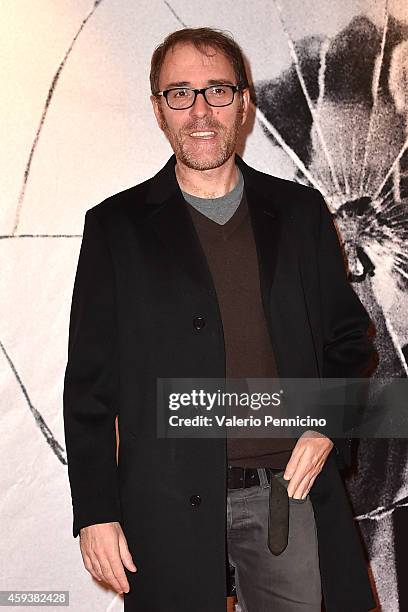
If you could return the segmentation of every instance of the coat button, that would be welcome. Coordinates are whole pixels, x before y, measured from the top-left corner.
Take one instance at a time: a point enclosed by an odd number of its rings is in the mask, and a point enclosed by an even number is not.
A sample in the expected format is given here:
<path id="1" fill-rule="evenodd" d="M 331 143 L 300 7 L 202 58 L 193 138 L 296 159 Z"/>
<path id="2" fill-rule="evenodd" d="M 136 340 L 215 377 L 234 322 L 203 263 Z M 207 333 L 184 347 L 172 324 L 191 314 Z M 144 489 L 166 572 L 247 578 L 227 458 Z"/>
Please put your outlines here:
<path id="1" fill-rule="evenodd" d="M 195 507 L 201 504 L 201 496 L 199 495 L 192 495 L 190 498 L 190 504 L 194 507 Z"/>
<path id="2" fill-rule="evenodd" d="M 205 321 L 204 317 L 200 316 L 198 316 L 193 319 L 193 325 L 196 330 L 198 330 L 202 329 L 205 325 Z"/>

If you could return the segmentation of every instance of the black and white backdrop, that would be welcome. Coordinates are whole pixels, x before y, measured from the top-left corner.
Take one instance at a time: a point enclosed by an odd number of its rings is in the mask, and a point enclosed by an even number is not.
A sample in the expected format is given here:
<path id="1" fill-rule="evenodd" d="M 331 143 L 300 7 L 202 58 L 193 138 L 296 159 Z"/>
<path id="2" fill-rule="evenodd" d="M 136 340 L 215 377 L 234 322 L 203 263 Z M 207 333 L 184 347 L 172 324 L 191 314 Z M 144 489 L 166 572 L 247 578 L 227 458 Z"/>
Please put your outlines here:
<path id="1" fill-rule="evenodd" d="M 123 610 L 122 598 L 94 583 L 83 567 L 78 542 L 71 535 L 71 514 L 62 418 L 62 387 L 67 345 L 69 309 L 85 211 L 107 196 L 152 176 L 171 155 L 170 147 L 155 123 L 149 100 L 149 73 L 151 52 L 169 32 L 181 27 L 205 25 L 229 30 L 242 47 L 250 66 L 254 104 L 240 151 L 246 161 L 262 171 L 317 187 L 323 194 L 335 218 L 349 266 L 351 282 L 375 322 L 380 362 L 376 377 L 407 377 L 408 329 L 408 3 L 404 0 L 233 0 L 197 2 L 182 0 L 8 0 L 0 3 L 1 137 L 0 250 L 1 262 L 0 338 L 1 430 L 1 542 L 1 589 L 69 589 L 72 608 L 79 612 L 92 609 Z M 354 447 L 356 468 L 344 476 L 379 598 L 379 609 L 389 612 L 408 611 L 408 586 L 405 576 L 408 563 L 408 442 L 402 438 L 362 441 Z"/>

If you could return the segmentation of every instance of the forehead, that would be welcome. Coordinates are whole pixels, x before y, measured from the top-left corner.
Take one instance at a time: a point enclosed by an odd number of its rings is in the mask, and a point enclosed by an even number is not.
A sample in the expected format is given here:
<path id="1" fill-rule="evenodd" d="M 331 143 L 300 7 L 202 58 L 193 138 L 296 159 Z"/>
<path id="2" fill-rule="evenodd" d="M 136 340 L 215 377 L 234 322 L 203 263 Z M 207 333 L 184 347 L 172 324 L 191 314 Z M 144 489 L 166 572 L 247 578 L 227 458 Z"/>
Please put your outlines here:
<path id="1" fill-rule="evenodd" d="M 168 50 L 163 62 L 160 73 L 160 88 L 164 88 L 170 83 L 182 81 L 191 83 L 197 85 L 205 85 L 207 80 L 216 79 L 225 79 L 235 83 L 235 74 L 231 61 L 218 49 L 211 47 L 205 49 L 206 53 L 201 52 L 189 43 L 178 43 L 175 47 Z"/>

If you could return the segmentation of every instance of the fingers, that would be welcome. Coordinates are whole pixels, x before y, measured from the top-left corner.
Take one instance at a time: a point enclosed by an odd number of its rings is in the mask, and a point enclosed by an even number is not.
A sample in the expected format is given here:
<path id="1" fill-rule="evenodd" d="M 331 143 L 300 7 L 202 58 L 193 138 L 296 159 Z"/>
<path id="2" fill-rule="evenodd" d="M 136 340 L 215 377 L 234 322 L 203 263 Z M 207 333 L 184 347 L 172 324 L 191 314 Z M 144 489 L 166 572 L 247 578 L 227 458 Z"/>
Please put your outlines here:
<path id="1" fill-rule="evenodd" d="M 137 571 L 137 568 L 133 561 L 130 551 L 129 551 L 125 536 L 122 531 L 119 535 L 119 545 L 120 555 L 123 563 L 129 571 Z"/>
<path id="2" fill-rule="evenodd" d="M 314 475 L 311 479 L 308 486 L 308 492 L 309 494 L 310 490 L 312 487 L 316 478 L 320 472 L 322 470 L 318 470 L 320 471 Z"/>
<path id="3" fill-rule="evenodd" d="M 316 477 L 320 472 L 333 446 L 332 442 L 328 437 L 326 440 L 320 436 L 305 438 L 299 438 L 285 469 L 284 478 L 290 479 L 287 490 L 289 496 L 298 499 L 305 499 Z"/>
<path id="4" fill-rule="evenodd" d="M 104 523 L 94 525 L 81 529 L 80 535 L 81 535 L 80 545 L 85 567 L 98 581 L 103 580 L 113 588 L 117 593 L 129 592 L 129 586 L 122 562 L 120 546 L 125 552 L 126 564 L 133 563 L 121 528 L 118 523 Z"/>
<path id="5" fill-rule="evenodd" d="M 298 470 L 295 472 L 290 481 L 287 489 L 288 495 L 296 499 L 304 499 L 307 494 L 309 482 L 312 477 L 314 473 L 314 467 L 308 469 L 305 474 L 305 468 L 304 470 L 301 465 Z"/>
<path id="6" fill-rule="evenodd" d="M 283 477 L 286 479 L 291 479 L 296 472 L 298 471 L 298 467 L 301 459 L 304 453 L 305 449 L 300 443 L 300 439 L 296 445 L 292 452 L 291 456 L 286 466 L 285 471 Z"/>
<path id="7" fill-rule="evenodd" d="M 129 587 L 127 579 L 123 569 L 123 566 L 119 558 L 115 556 L 107 556 L 97 560 L 100 562 L 103 577 L 106 582 L 112 586 L 112 588 L 120 594 L 124 592 L 129 592 Z"/>
<path id="8" fill-rule="evenodd" d="M 298 499 L 304 499 L 307 495 L 311 486 L 311 479 L 316 476 L 321 471 L 324 461 L 319 461 L 318 457 L 309 457 L 305 452 L 297 464 L 296 469 L 292 472 L 292 476 L 288 485 L 287 491 L 289 496 Z"/>
<path id="9" fill-rule="evenodd" d="M 308 471 L 308 473 L 300 480 L 299 484 L 294 484 L 292 485 L 293 493 L 289 491 L 289 486 L 288 489 L 288 495 L 296 499 L 305 499 L 310 489 L 311 483 L 312 478 L 315 476 L 314 471 Z M 291 483 L 292 484 L 292 480 Z"/>
<path id="10" fill-rule="evenodd" d="M 82 553 L 84 564 L 85 567 L 88 571 L 96 580 L 101 581 L 102 579 L 102 574 L 99 566 L 99 570 L 100 571 L 96 572 L 88 555 Z"/>
<path id="11" fill-rule="evenodd" d="M 97 558 L 95 556 L 92 561 L 92 558 L 91 561 L 93 569 L 93 570 L 97 575 L 98 576 L 100 581 L 104 580 L 103 573 L 99 562 Z"/>

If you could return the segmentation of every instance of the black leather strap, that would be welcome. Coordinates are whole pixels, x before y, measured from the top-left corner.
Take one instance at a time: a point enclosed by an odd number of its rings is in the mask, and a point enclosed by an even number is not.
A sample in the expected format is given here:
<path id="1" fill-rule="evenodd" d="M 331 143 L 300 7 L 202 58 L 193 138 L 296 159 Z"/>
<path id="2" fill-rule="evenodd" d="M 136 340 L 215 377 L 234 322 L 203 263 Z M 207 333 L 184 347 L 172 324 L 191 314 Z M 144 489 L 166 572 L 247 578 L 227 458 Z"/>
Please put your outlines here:
<path id="1" fill-rule="evenodd" d="M 270 487 L 268 525 L 268 546 L 271 552 L 275 555 L 279 555 L 284 551 L 288 544 L 289 522 L 289 500 L 286 488 L 281 479 L 277 477 L 272 477 Z"/>
<path id="2" fill-rule="evenodd" d="M 244 467 L 238 466 L 228 466 L 227 475 L 227 486 L 229 489 L 242 488 L 253 486 L 259 486 L 260 482 L 257 468 Z M 283 470 L 272 468 L 265 468 L 267 479 L 269 483 L 271 478 L 271 473 L 279 473 Z"/>
<path id="3" fill-rule="evenodd" d="M 268 547 L 274 555 L 279 555 L 284 551 L 288 544 L 289 522 L 289 500 L 286 487 L 282 480 L 282 475 L 284 470 L 269 468 L 265 468 L 268 483 L 270 483 L 269 494 L 268 535 Z M 228 466 L 227 475 L 228 489 L 246 488 L 247 487 L 256 486 L 260 484 L 257 468 L 242 467 L 234 466 Z"/>

